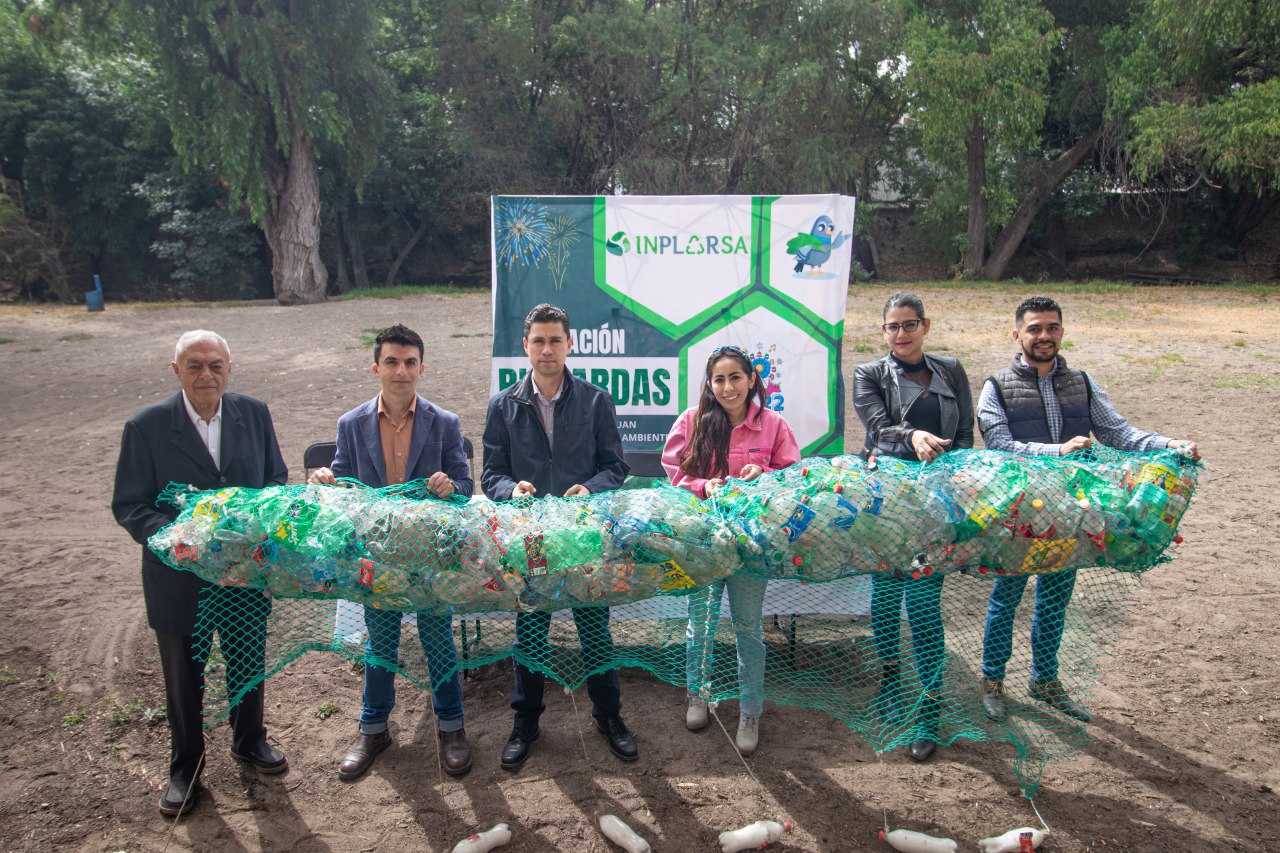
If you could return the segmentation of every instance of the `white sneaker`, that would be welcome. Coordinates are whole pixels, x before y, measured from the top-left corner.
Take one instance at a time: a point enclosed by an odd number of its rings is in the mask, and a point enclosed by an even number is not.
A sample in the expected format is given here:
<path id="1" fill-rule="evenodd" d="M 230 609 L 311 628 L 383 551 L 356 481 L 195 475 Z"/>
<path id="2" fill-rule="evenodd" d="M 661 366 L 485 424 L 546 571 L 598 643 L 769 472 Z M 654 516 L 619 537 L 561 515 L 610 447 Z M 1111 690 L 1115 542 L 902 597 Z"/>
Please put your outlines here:
<path id="1" fill-rule="evenodd" d="M 705 728 L 709 723 L 709 717 L 708 702 L 702 697 L 695 695 L 689 695 L 685 721 L 687 730 L 696 731 Z"/>
<path id="2" fill-rule="evenodd" d="M 754 753 L 758 745 L 759 737 L 759 723 L 760 717 L 742 714 L 739 720 L 739 725 L 735 741 L 738 751 L 744 756 L 748 756 Z"/>

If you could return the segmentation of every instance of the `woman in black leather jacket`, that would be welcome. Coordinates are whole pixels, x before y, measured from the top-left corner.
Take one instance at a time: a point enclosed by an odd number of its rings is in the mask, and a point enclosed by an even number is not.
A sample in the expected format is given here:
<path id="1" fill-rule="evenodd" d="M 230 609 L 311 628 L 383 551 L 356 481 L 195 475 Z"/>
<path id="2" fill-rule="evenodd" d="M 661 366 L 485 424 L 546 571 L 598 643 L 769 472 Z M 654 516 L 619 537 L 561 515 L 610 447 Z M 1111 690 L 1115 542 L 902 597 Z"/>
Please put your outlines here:
<path id="1" fill-rule="evenodd" d="M 855 377 L 855 409 L 866 430 L 863 458 L 889 455 L 926 464 L 952 449 L 973 447 L 973 403 L 967 375 L 957 359 L 924 354 L 923 344 L 930 328 L 921 299 L 913 294 L 899 290 L 889 297 L 882 312 L 884 338 L 891 351 L 883 358 L 858 368 Z M 911 759 L 925 761 L 936 751 L 945 643 L 940 608 L 942 575 L 929 575 L 913 578 L 876 573 L 873 577 L 872 621 L 875 644 L 882 666 L 882 680 L 877 703 L 881 714 L 891 726 L 901 722 L 907 702 L 900 685 L 899 646 L 900 614 L 905 597 L 918 679 L 923 690 L 912 743 L 907 748 Z"/>

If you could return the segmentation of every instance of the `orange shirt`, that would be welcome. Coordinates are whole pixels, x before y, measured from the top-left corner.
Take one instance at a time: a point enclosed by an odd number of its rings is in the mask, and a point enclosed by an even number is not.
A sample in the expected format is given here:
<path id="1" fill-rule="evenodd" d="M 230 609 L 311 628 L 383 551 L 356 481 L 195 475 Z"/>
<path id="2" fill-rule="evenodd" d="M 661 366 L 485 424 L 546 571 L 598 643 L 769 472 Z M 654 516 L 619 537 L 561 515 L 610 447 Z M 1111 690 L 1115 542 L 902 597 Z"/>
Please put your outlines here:
<path id="1" fill-rule="evenodd" d="M 384 399 L 380 393 L 377 411 L 381 444 L 383 451 L 387 485 L 404 483 L 416 409 L 416 395 L 402 421 L 398 422 L 394 421 L 386 409 Z"/>

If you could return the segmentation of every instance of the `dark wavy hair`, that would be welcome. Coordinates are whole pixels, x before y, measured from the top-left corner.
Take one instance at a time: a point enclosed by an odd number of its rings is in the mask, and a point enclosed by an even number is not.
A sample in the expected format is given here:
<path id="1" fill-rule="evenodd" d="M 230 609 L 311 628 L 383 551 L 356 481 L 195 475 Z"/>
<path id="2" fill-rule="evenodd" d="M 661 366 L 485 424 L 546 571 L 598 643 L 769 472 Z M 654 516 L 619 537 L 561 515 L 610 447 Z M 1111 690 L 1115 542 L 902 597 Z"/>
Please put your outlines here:
<path id="1" fill-rule="evenodd" d="M 379 332 L 375 339 L 374 354 L 374 363 L 379 363 L 382 348 L 384 344 L 392 344 L 416 347 L 419 351 L 419 361 L 423 359 L 425 355 L 423 339 L 416 332 L 400 324 L 396 324 Z"/>
<path id="2" fill-rule="evenodd" d="M 1015 326 L 1020 329 L 1025 313 L 1039 313 L 1056 312 L 1059 318 L 1059 324 L 1062 320 L 1062 310 L 1059 304 L 1051 298 L 1042 296 L 1034 296 L 1024 299 L 1015 310 Z"/>
<path id="3" fill-rule="evenodd" d="M 681 471 L 695 477 L 709 478 L 728 475 L 728 454 L 730 435 L 733 428 L 727 413 L 716 398 L 711 388 L 712 371 L 716 363 L 725 358 L 732 358 L 753 381 L 758 407 L 755 418 L 757 424 L 762 416 L 766 400 L 764 385 L 743 348 L 734 346 L 716 348 L 707 359 L 700 396 L 695 414 L 693 431 L 681 457 Z M 749 407 L 751 391 L 747 399 Z"/>

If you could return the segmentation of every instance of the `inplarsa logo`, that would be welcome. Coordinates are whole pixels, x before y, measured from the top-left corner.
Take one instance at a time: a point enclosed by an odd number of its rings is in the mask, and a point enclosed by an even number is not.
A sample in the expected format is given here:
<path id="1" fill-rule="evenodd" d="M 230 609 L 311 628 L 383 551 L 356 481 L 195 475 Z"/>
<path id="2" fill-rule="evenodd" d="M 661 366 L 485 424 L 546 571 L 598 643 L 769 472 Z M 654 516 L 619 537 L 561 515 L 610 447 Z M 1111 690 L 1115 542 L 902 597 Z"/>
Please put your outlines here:
<path id="1" fill-rule="evenodd" d="M 740 235 L 662 234 L 637 234 L 629 236 L 620 230 L 606 240 L 606 250 L 616 256 L 631 253 L 642 255 L 652 254 L 663 255 L 723 255 L 750 254 L 746 238 Z"/>
<path id="2" fill-rule="evenodd" d="M 618 231 L 606 241 L 606 250 L 610 253 L 616 256 L 620 256 L 629 251 L 631 247 L 630 240 L 623 231 Z"/>

